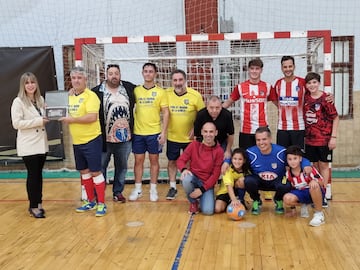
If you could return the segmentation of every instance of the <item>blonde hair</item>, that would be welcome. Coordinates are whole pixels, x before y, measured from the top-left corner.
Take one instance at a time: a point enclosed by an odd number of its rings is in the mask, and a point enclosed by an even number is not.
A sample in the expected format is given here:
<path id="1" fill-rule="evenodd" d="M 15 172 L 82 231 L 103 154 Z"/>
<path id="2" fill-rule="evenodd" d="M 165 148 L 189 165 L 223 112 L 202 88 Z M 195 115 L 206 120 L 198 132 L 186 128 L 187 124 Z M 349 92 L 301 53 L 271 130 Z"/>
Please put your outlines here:
<path id="1" fill-rule="evenodd" d="M 26 92 L 25 87 L 26 82 L 29 81 L 34 82 L 36 85 L 36 90 L 34 93 L 34 99 L 38 107 L 40 108 L 44 107 L 44 100 L 41 94 L 37 78 L 36 77 L 33 73 L 29 72 L 25 72 L 20 78 L 20 82 L 18 95 L 17 95 L 26 105 L 31 106 L 33 106 L 32 105 L 31 101 Z"/>

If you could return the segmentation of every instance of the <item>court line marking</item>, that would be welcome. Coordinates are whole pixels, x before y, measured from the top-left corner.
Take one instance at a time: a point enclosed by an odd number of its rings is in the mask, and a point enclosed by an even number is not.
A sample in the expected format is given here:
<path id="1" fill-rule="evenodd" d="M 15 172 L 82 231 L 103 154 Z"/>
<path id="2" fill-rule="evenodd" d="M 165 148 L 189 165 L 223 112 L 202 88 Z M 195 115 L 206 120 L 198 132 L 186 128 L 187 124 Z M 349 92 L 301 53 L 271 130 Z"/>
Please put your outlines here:
<path id="1" fill-rule="evenodd" d="M 179 247 L 175 258 L 171 269 L 173 270 L 177 270 L 179 265 L 180 260 L 182 255 L 182 252 L 184 248 L 190 233 L 194 219 L 195 214 L 191 214 L 186 230 L 184 234 L 181 242 Z"/>

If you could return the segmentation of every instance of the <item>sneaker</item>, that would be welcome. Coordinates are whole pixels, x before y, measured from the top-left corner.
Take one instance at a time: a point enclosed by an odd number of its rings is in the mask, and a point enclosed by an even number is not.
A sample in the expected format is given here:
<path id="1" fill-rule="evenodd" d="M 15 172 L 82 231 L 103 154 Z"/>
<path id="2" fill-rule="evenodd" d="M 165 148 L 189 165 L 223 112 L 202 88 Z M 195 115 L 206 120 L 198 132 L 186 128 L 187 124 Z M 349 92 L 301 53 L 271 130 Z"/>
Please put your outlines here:
<path id="1" fill-rule="evenodd" d="M 303 218 L 308 218 L 309 216 L 308 207 L 307 209 L 307 204 L 303 204 L 301 205 L 300 216 Z"/>
<path id="2" fill-rule="evenodd" d="M 126 202 L 126 198 L 121 194 L 123 193 L 118 193 L 118 194 L 113 196 L 113 201 L 116 202 L 124 203 Z"/>
<path id="3" fill-rule="evenodd" d="M 95 215 L 96 217 L 100 217 L 105 215 L 107 211 L 107 208 L 105 204 L 103 203 L 99 203 L 97 207 L 97 210 Z"/>
<path id="4" fill-rule="evenodd" d="M 312 219 L 309 223 L 310 226 L 314 226 L 316 227 L 321 225 L 325 223 L 325 218 L 323 212 L 315 212 Z"/>
<path id="5" fill-rule="evenodd" d="M 264 191 L 264 199 L 267 200 L 272 200 L 273 198 L 272 192 L 268 191 Z"/>
<path id="6" fill-rule="evenodd" d="M 83 203 L 84 204 L 80 207 L 76 208 L 76 212 L 79 212 L 80 213 L 95 209 L 97 205 L 96 202 L 90 202 L 86 200 L 84 200 Z"/>
<path id="7" fill-rule="evenodd" d="M 284 214 L 284 212 L 283 201 L 281 200 L 275 200 L 275 205 L 276 203 L 275 210 L 276 214 Z"/>
<path id="8" fill-rule="evenodd" d="M 150 201 L 154 202 L 157 201 L 158 201 L 158 194 L 156 189 L 152 190 L 151 188 L 150 191 Z"/>
<path id="9" fill-rule="evenodd" d="M 324 208 L 328 208 L 328 203 L 326 198 L 324 197 L 322 204 L 323 209 Z"/>
<path id="10" fill-rule="evenodd" d="M 129 196 L 129 200 L 131 201 L 135 201 L 139 198 L 142 197 L 142 190 L 133 189 L 130 195 Z"/>
<path id="11" fill-rule="evenodd" d="M 259 215 L 260 213 L 260 202 L 258 201 L 253 201 L 252 212 L 253 215 Z"/>
<path id="12" fill-rule="evenodd" d="M 172 200 L 176 198 L 175 197 L 177 196 L 177 189 L 176 189 L 172 187 L 171 187 L 168 192 L 166 196 L 167 201 L 168 200 Z"/>
<path id="13" fill-rule="evenodd" d="M 188 213 L 191 214 L 195 214 L 199 213 L 199 210 L 198 201 L 196 201 L 192 203 L 191 202 Z"/>

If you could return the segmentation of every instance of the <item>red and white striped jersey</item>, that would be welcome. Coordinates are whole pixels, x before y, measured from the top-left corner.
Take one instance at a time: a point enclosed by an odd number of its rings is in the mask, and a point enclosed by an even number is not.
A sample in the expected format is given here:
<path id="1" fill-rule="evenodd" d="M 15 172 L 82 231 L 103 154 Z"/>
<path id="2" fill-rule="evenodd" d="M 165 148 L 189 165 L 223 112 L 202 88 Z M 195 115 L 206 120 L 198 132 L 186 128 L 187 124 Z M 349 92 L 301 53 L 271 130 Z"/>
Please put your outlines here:
<path id="1" fill-rule="evenodd" d="M 305 86 L 305 80 L 299 77 L 295 77 L 293 81 L 287 83 L 283 78 L 278 80 L 273 88 L 269 99 L 273 101 L 278 101 L 278 130 L 304 130 L 305 128 L 303 113 L 304 97 L 306 89 Z"/>
<path id="2" fill-rule="evenodd" d="M 311 172 L 308 176 L 301 172 L 300 175 L 296 176 L 291 172 L 291 169 L 286 172 L 286 178 L 290 181 L 292 186 L 296 189 L 301 190 L 308 188 L 309 188 L 309 184 L 312 180 L 316 180 L 317 182 L 322 183 L 323 182 L 323 178 L 320 174 L 316 169 L 315 167 L 312 167 L 312 171 Z"/>
<path id="3" fill-rule="evenodd" d="M 230 96 L 233 101 L 240 100 L 240 132 L 248 134 L 255 134 L 256 129 L 261 126 L 268 126 L 267 115 L 267 106 L 268 96 L 270 95 L 271 85 L 261 80 L 258 84 L 253 84 L 248 80 L 235 86 Z"/>

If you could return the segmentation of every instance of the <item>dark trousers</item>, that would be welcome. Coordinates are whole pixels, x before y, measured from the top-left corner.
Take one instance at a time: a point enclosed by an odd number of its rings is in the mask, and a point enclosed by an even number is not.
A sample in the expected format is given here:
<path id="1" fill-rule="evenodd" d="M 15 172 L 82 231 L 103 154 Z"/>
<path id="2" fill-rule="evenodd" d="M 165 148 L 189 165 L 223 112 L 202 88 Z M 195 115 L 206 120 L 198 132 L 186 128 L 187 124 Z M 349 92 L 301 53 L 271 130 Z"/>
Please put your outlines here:
<path id="1" fill-rule="evenodd" d="M 249 194 L 252 199 L 255 200 L 259 201 L 260 199 L 259 190 L 270 191 L 275 191 L 274 200 L 281 200 L 283 199 L 283 195 L 291 190 L 291 184 L 287 180 L 286 184 L 282 184 L 282 176 L 281 178 L 279 177 L 271 181 L 266 181 L 261 179 L 259 176 L 255 175 L 249 175 L 247 176 L 246 176 L 244 181 L 246 190 Z"/>
<path id="2" fill-rule="evenodd" d="M 29 208 L 37 208 L 39 203 L 42 203 L 42 195 L 43 179 L 42 172 L 46 158 L 46 154 L 35 154 L 37 155 L 25 156 L 23 158 L 27 171 L 27 179 L 26 186 L 29 202 Z"/>

